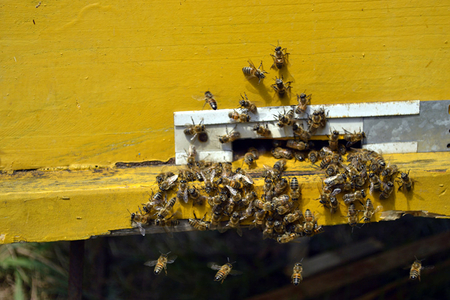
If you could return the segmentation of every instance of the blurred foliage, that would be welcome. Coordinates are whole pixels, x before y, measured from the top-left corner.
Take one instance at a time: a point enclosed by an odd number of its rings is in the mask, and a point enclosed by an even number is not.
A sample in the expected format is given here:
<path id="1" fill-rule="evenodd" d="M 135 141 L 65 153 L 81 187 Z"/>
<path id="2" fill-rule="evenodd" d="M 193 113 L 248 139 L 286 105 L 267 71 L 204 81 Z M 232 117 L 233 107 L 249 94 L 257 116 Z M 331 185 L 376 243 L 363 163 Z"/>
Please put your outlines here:
<path id="1" fill-rule="evenodd" d="M 233 229 L 221 234 L 215 231 L 174 233 L 174 237 L 170 238 L 165 234 L 156 234 L 143 236 L 104 237 L 87 240 L 85 246 L 85 260 L 83 289 L 84 299 L 242 299 L 266 293 L 290 284 L 290 273 L 294 263 L 304 258 L 335 250 L 370 237 L 377 239 L 385 245 L 383 251 L 395 248 L 450 229 L 450 220 L 441 220 L 422 218 L 413 218 L 408 216 L 396 221 L 366 224 L 352 231 L 350 226 L 340 225 L 326 228 L 325 232 L 310 238 L 302 238 L 299 243 L 279 244 L 271 240 L 263 240 L 261 232 L 255 230 L 245 230 L 242 239 Z M 0 299 L 51 299 L 66 298 L 68 275 L 68 241 L 59 243 L 23 244 L 4 245 L 0 247 Z M 449 270 L 441 271 L 437 270 L 435 275 L 424 276 L 421 282 L 409 282 L 399 290 L 391 291 L 379 297 L 386 299 L 439 299 L 450 298 L 450 289 L 447 284 L 450 279 Z M 361 278 L 361 282 L 321 296 L 320 299 L 333 299 L 336 292 L 344 298 L 356 298 L 359 293 L 372 290 L 391 282 L 403 281 L 408 277 L 409 271 L 404 269 L 397 269 L 387 274 L 380 274 L 373 278 Z M 212 281 L 216 272 L 207 267 L 208 262 L 227 263 L 227 257 L 232 261 L 236 261 L 233 268 L 245 272 L 238 276 L 230 276 L 222 283 Z M 157 259 L 161 253 L 170 251 L 178 256 L 177 260 L 168 266 L 168 276 L 162 272 L 159 276 L 153 275 L 153 268 L 144 266 L 144 262 Z M 442 261 L 449 260 L 445 252 L 431 257 L 426 257 L 426 264 L 438 266 Z"/>

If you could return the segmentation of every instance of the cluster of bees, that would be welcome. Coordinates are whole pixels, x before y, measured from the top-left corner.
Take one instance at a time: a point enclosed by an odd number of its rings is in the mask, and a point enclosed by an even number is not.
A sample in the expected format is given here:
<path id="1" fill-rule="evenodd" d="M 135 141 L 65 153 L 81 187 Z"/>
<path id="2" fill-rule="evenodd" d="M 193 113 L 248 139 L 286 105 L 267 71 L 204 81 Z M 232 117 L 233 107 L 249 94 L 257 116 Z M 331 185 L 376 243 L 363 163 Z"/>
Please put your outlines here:
<path id="1" fill-rule="evenodd" d="M 231 163 L 211 162 L 197 160 L 198 153 L 192 144 L 187 152 L 187 165 L 180 169 L 177 174 L 170 172 L 163 172 L 155 176 L 159 189 L 137 212 L 131 214 L 132 226 L 139 228 L 141 234 L 145 235 L 144 227 L 149 225 L 162 226 L 170 233 L 172 227 L 180 224 L 173 209 L 176 201 L 187 204 L 191 201 L 193 206 L 210 205 L 210 215 L 199 218 L 194 213 L 194 217 L 188 220 L 189 224 L 197 230 L 216 230 L 223 232 L 228 229 L 233 229 L 242 237 L 241 221 L 260 230 L 264 239 L 269 238 L 274 239 L 279 243 L 287 243 L 303 236 L 311 236 L 323 232 L 323 227 L 318 224 L 319 213 L 314 213 L 307 209 L 303 212 L 299 209 L 301 198 L 301 187 L 296 177 L 283 177 L 287 160 L 309 161 L 322 170 L 325 177 L 319 190 L 320 195 L 317 199 L 331 214 L 336 213 L 341 205 L 346 207 L 348 224 L 353 227 L 362 221 L 369 222 L 375 214 L 382 209 L 381 205 L 375 208 L 372 201 L 367 198 L 368 192 L 373 196 L 377 195 L 380 200 L 389 199 L 394 189 L 394 181 L 399 183 L 398 189 L 408 193 L 413 188 L 413 182 L 408 173 L 400 172 L 396 165 L 387 164 L 381 154 L 374 151 L 351 148 L 366 137 L 363 131 L 352 133 L 344 129 L 343 134 L 335 130 L 331 130 L 328 140 L 328 146 L 321 149 L 315 149 L 311 138 L 317 130 L 326 126 L 327 114 L 324 108 L 317 109 L 308 116 L 306 129 L 297 121 L 296 115 L 303 115 L 312 97 L 303 93 L 297 96 L 298 104 L 288 111 L 274 116 L 278 127 L 291 127 L 294 133 L 294 138 L 286 141 L 274 141 L 274 147 L 270 153 L 279 160 L 271 167 L 265 165 L 262 174 L 264 182 L 262 189 L 255 187 L 253 179 L 243 168 L 233 169 Z M 232 121 L 244 123 L 250 121 L 249 112 L 257 114 L 257 106 L 244 94 L 239 102 L 241 112 L 233 111 L 228 114 Z M 196 138 L 203 143 L 209 139 L 203 120 L 197 125 L 192 119 L 192 124 L 187 124 L 184 133 L 192 141 Z M 255 78 L 260 82 L 268 72 L 263 71 L 262 62 L 257 69 L 250 60 L 249 65 L 241 70 L 248 79 Z M 273 68 L 281 69 L 286 65 L 288 54 L 285 48 L 278 46 L 272 55 L 274 61 Z M 281 98 L 291 90 L 291 82 L 284 82 L 282 78 L 276 78 L 272 87 Z M 232 263 L 228 263 L 222 266 L 215 264 L 210 267 L 218 271 L 215 280 L 222 281 L 231 273 Z M 166 264 L 175 261 L 163 254 L 158 260 L 146 263 L 149 267 L 155 265 L 155 274 L 166 268 Z M 259 150 L 250 147 L 242 160 L 251 168 L 259 156 Z M 225 135 L 217 137 L 221 143 L 230 143 L 240 138 L 241 134 L 233 129 Z M 271 133 L 267 125 L 255 124 L 252 129 L 260 136 L 270 139 Z M 298 263 L 293 268 L 292 283 L 297 284 L 301 281 L 302 264 Z M 211 92 L 207 91 L 201 100 L 216 110 L 217 102 Z M 340 143 L 340 136 L 346 141 L 345 145 Z M 342 194 L 342 201 L 338 201 L 338 194 Z M 348 155 L 345 164 L 343 155 Z"/>

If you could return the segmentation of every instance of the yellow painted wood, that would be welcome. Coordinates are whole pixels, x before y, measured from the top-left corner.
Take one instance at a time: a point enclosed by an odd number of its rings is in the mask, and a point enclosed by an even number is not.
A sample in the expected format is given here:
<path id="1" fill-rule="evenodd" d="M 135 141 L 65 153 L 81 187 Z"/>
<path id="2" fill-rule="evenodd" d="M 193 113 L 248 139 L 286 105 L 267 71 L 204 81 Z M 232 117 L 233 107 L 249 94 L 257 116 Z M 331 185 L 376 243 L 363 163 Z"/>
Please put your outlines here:
<path id="1" fill-rule="evenodd" d="M 283 77 L 293 81 L 293 94 L 306 91 L 313 94 L 312 101 L 317 104 L 421 99 L 426 100 L 448 99 L 448 83 L 450 79 L 450 55 L 449 51 L 450 19 L 449 3 L 441 1 L 309 1 L 287 0 L 279 2 L 269 0 L 253 1 L 194 1 L 190 0 L 139 2 L 110 1 L 106 2 L 84 1 L 54 2 L 23 1 L 4 0 L 0 4 L 0 170 L 7 171 L 20 169 L 95 166 L 105 166 L 120 161 L 166 160 L 174 156 L 173 111 L 201 109 L 203 103 L 193 100 L 191 95 L 201 95 L 206 89 L 217 95 L 220 108 L 235 108 L 240 93 L 246 92 L 250 99 L 269 105 L 280 105 L 270 86 L 278 72 L 269 69 L 272 63 L 271 53 L 278 40 L 290 52 L 290 65 Z M 251 58 L 255 64 L 262 60 L 270 73 L 261 85 L 245 80 L 241 70 Z M 293 104 L 294 98 L 281 103 Z"/>
<path id="2" fill-rule="evenodd" d="M 92 236 L 108 234 L 114 230 L 130 228 L 130 212 L 136 211 L 141 204 L 147 202 L 152 190 L 157 190 L 155 177 L 161 170 L 160 166 L 119 169 L 110 168 L 87 170 L 35 171 L 0 174 L 0 243 L 9 243 L 21 241 L 34 242 L 86 239 Z M 450 216 L 450 195 L 447 190 L 450 185 L 450 153 L 426 153 L 395 155 L 385 158 L 398 165 L 401 170 L 410 170 L 410 175 L 415 181 L 413 192 L 406 194 L 398 191 L 387 200 L 375 201 L 374 206 L 382 205 L 385 210 L 418 211 L 426 211 L 444 216 Z M 302 199 L 299 207 L 303 212 L 308 208 L 319 216 L 319 225 L 330 225 L 343 224 L 347 222 L 342 216 L 346 214 L 344 204 L 334 216 L 318 202 L 319 193 L 318 186 L 324 177 L 323 173 L 308 162 L 296 163 L 292 160 L 288 162 L 286 175 L 297 176 L 302 186 Z M 191 200 L 188 204 L 177 203 L 174 208 L 178 218 L 183 219 L 192 218 L 194 211 L 199 217 L 210 211 L 208 206 L 192 208 Z M 255 174 L 261 170 L 263 164 L 273 165 L 275 158 L 262 157 L 258 162 L 258 169 L 251 171 Z M 254 184 L 261 195 L 263 181 L 259 177 Z M 167 166 L 163 171 L 175 171 L 177 167 Z M 235 161 L 234 167 L 240 167 L 243 161 Z M 380 214 L 376 214 L 376 220 L 380 219 Z"/>

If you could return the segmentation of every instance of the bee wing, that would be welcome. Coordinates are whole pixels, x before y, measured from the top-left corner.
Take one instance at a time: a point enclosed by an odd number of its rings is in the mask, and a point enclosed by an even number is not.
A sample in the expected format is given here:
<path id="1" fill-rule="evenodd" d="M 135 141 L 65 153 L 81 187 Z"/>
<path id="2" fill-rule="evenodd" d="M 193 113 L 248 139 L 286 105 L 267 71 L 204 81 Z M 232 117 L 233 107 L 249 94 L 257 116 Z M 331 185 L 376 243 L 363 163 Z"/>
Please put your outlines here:
<path id="1" fill-rule="evenodd" d="M 229 273 L 229 275 L 233 275 L 234 276 L 243 274 L 243 272 L 241 271 L 235 270 L 231 270 Z"/>
<path id="2" fill-rule="evenodd" d="M 175 255 L 171 256 L 170 255 L 170 260 L 167 261 L 167 264 L 171 264 L 172 263 L 176 260 L 177 256 Z"/>
<path id="3" fill-rule="evenodd" d="M 197 137 L 198 133 L 195 133 L 191 139 L 190 138 L 191 141 L 195 139 Z"/>
<path id="4" fill-rule="evenodd" d="M 136 223 L 142 236 L 145 236 L 145 230 L 142 225 L 141 223 Z"/>
<path id="5" fill-rule="evenodd" d="M 236 196 L 237 192 L 238 194 L 237 190 L 228 185 L 226 185 L 226 186 L 229 190 L 232 195 L 235 196 Z"/>
<path id="6" fill-rule="evenodd" d="M 183 199 L 185 203 L 188 203 L 189 198 L 188 197 L 188 191 L 187 187 L 184 191 Z"/>
<path id="7" fill-rule="evenodd" d="M 175 175 L 174 175 L 170 177 L 167 179 L 167 183 L 170 185 L 175 182 L 178 178 L 179 175 L 177 174 Z"/>
<path id="8" fill-rule="evenodd" d="M 214 270 L 219 270 L 223 267 L 222 266 L 217 264 L 218 263 L 211 262 L 207 264 L 209 268 L 213 269 Z"/>
<path id="9" fill-rule="evenodd" d="M 333 181 L 338 177 L 338 175 L 334 175 L 334 176 L 326 178 L 324 181 L 324 183 L 328 185 L 329 184 Z"/>
<path id="10" fill-rule="evenodd" d="M 252 61 L 249 59 L 248 62 L 251 68 L 256 69 L 256 68 Z"/>
<path id="11" fill-rule="evenodd" d="M 214 167 L 211 172 L 211 176 L 210 179 L 211 177 L 210 181 L 212 182 L 215 176 L 216 171 Z"/>
<path id="12" fill-rule="evenodd" d="M 428 265 L 430 266 L 423 266 L 422 265 L 421 270 L 432 269 L 435 267 L 432 265 Z"/>
<path id="13" fill-rule="evenodd" d="M 196 95 L 192 95 L 192 98 L 198 101 L 205 101 L 206 99 L 205 95 L 200 95 L 202 96 Z"/>
<path id="14" fill-rule="evenodd" d="M 235 174 L 237 175 L 233 176 L 239 179 L 241 179 L 241 178 L 245 180 L 247 183 L 252 184 L 254 183 L 251 177 L 247 175 L 239 174 Z"/>
<path id="15" fill-rule="evenodd" d="M 337 188 L 333 190 L 333 191 L 330 195 L 330 196 L 334 196 L 338 194 L 342 191 L 340 188 Z"/>
<path id="16" fill-rule="evenodd" d="M 148 261 L 143 264 L 146 266 L 151 267 L 155 266 L 158 262 L 158 260 L 150 260 L 152 261 Z"/>
<path id="17" fill-rule="evenodd" d="M 206 176 L 205 176 L 203 171 L 200 171 L 200 173 L 205 183 L 206 182 L 207 182 Z"/>
<path id="18" fill-rule="evenodd" d="M 242 237 L 242 230 L 239 224 L 238 224 L 236 228 L 237 232 L 240 237 Z"/>

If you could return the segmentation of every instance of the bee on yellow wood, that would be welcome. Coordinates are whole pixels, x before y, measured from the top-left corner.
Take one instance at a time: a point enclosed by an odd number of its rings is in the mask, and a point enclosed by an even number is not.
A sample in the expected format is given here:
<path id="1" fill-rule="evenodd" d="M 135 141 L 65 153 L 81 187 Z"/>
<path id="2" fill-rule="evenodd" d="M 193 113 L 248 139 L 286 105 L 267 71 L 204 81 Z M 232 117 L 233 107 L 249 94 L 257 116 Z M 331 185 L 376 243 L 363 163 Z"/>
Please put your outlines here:
<path id="1" fill-rule="evenodd" d="M 365 222 L 370 222 L 371 218 L 384 207 L 380 206 L 379 206 L 375 209 L 371 200 L 367 198 L 365 206 L 362 202 L 361 204 L 363 205 L 364 209 L 363 216 L 362 220 Z"/>
<path id="2" fill-rule="evenodd" d="M 227 130 L 227 134 L 222 136 L 219 136 L 219 142 L 222 143 L 227 143 L 232 142 L 240 138 L 240 133 L 234 129 L 229 132 Z"/>
<path id="3" fill-rule="evenodd" d="M 193 205 L 203 205 L 204 201 L 205 201 L 206 197 L 200 194 L 199 190 L 195 187 L 191 187 L 193 188 L 189 188 L 188 191 L 189 199 L 190 197 L 193 201 Z"/>
<path id="4" fill-rule="evenodd" d="M 345 132 L 344 138 L 347 142 L 347 143 L 346 147 L 350 147 L 354 144 L 362 140 L 367 137 L 363 131 L 357 132 L 352 133 L 344 129 L 344 133 Z"/>
<path id="5" fill-rule="evenodd" d="M 206 214 L 205 215 L 202 219 L 198 219 L 194 212 L 194 219 L 189 219 L 188 222 L 191 226 L 198 230 L 202 231 L 209 230 L 210 228 L 210 222 L 205 222 Z"/>
<path id="6" fill-rule="evenodd" d="M 301 190 L 298 181 L 297 177 L 292 177 L 292 178 L 290 181 L 290 195 L 293 202 L 298 201 L 301 195 Z"/>
<path id="7" fill-rule="evenodd" d="M 381 191 L 381 181 L 378 176 L 374 173 L 370 173 L 369 175 L 370 185 L 370 189 L 369 187 L 370 194 L 373 194 L 374 191 Z"/>
<path id="8" fill-rule="evenodd" d="M 273 148 L 271 152 L 274 157 L 278 159 L 284 158 L 285 159 L 291 159 L 293 158 L 293 154 L 292 150 L 288 149 L 285 149 L 280 147 Z"/>
<path id="9" fill-rule="evenodd" d="M 319 155 L 318 151 L 314 150 L 311 150 L 308 154 L 308 158 L 310 161 L 310 162 L 314 164 L 315 163 L 318 161 Z"/>
<path id="10" fill-rule="evenodd" d="M 285 110 L 283 114 L 274 115 L 274 117 L 278 122 L 277 121 L 277 126 L 281 128 L 285 126 L 291 126 L 294 122 L 294 112 L 293 110 L 289 110 L 286 114 Z"/>
<path id="11" fill-rule="evenodd" d="M 389 181 L 386 183 L 382 182 L 382 191 L 379 197 L 380 200 L 387 199 L 391 195 L 393 191 L 394 185 L 391 181 Z"/>
<path id="12" fill-rule="evenodd" d="M 188 191 L 189 187 L 187 183 L 187 180 L 183 179 L 179 181 L 179 186 L 177 194 L 177 199 L 182 200 L 186 203 L 188 203 L 189 198 Z"/>
<path id="13" fill-rule="evenodd" d="M 240 212 L 235 211 L 231 216 L 228 223 L 227 223 L 226 227 L 233 228 L 237 230 L 238 235 L 242 237 L 242 230 L 240 226 L 240 221 L 241 217 L 239 213 Z"/>
<path id="14" fill-rule="evenodd" d="M 269 73 L 263 70 L 263 65 L 262 60 L 260 65 L 257 69 L 255 66 L 250 59 L 249 61 L 248 59 L 249 66 L 247 67 L 242 68 L 242 70 L 247 79 L 250 79 L 254 77 L 258 78 L 258 82 L 259 84 L 261 80 L 265 78 L 265 75 L 263 75 Z"/>
<path id="15" fill-rule="evenodd" d="M 271 136 L 271 132 L 268 128 L 268 126 L 266 123 L 265 126 L 259 124 L 259 123 L 255 125 L 254 124 L 253 130 L 256 131 L 257 134 L 264 137 L 269 137 Z"/>
<path id="16" fill-rule="evenodd" d="M 250 116 L 248 114 L 244 113 L 239 113 L 234 110 L 235 111 L 231 112 L 228 114 L 229 118 L 235 121 L 243 123 L 251 121 L 250 120 Z"/>
<path id="17" fill-rule="evenodd" d="M 365 190 L 364 189 L 356 191 L 354 193 L 346 194 L 343 197 L 344 203 L 348 205 L 353 202 L 355 201 L 359 201 L 364 200 L 362 199 L 366 197 Z"/>
<path id="18" fill-rule="evenodd" d="M 210 91 L 206 91 L 204 94 L 204 97 L 194 97 L 193 95 L 193 98 L 199 101 L 203 101 L 205 102 L 203 108 L 207 104 L 211 105 L 210 106 L 213 110 L 217 110 L 217 102 L 214 97 L 214 96 Z"/>
<path id="19" fill-rule="evenodd" d="M 164 207 L 158 207 L 156 210 L 159 212 L 156 214 L 158 219 L 163 219 L 170 214 L 170 212 L 174 206 L 176 202 L 177 198 L 175 197 L 173 197 L 166 203 Z"/>
<path id="20" fill-rule="evenodd" d="M 241 271 L 233 270 L 233 263 L 236 263 L 234 262 L 230 263 L 229 258 L 228 259 L 228 263 L 225 264 L 221 266 L 216 263 L 209 263 L 208 265 L 211 269 L 216 270 L 218 270 L 214 278 L 214 281 L 221 281 L 222 284 L 228 275 L 239 275 L 243 273 Z"/>
<path id="21" fill-rule="evenodd" d="M 408 173 L 406 173 L 402 172 L 400 178 L 402 180 L 397 180 L 397 181 L 400 185 L 398 189 L 399 192 L 402 189 L 408 191 L 408 192 L 411 191 L 413 185 L 413 181 L 409 176 L 409 170 Z"/>
<path id="22" fill-rule="evenodd" d="M 282 194 L 287 188 L 289 185 L 289 183 L 287 179 L 285 178 L 281 178 L 275 185 L 274 191 L 276 196 L 278 196 Z"/>
<path id="23" fill-rule="evenodd" d="M 358 212 L 355 207 L 355 204 L 353 203 L 351 203 L 348 208 L 348 213 L 347 218 L 348 220 L 348 224 L 352 227 L 356 226 L 358 222 Z"/>
<path id="24" fill-rule="evenodd" d="M 341 173 L 334 176 L 326 178 L 324 181 L 325 184 L 330 187 L 333 186 L 340 185 L 338 184 L 343 184 L 346 182 L 347 176 L 344 174 Z"/>
<path id="25" fill-rule="evenodd" d="M 303 93 L 299 95 L 297 93 L 297 97 L 298 105 L 296 106 L 295 113 L 298 114 L 303 114 L 306 110 L 308 104 L 310 104 L 310 102 L 312 94 L 307 95 L 304 93 Z"/>
<path id="26" fill-rule="evenodd" d="M 297 263 L 296 263 L 293 268 L 293 273 L 291 277 L 291 282 L 295 285 L 297 286 L 303 279 L 302 274 L 303 268 L 301 262 Z"/>
<path id="27" fill-rule="evenodd" d="M 178 174 L 171 176 L 166 178 L 159 186 L 160 190 L 163 191 L 167 191 L 175 187 L 175 184 L 178 179 Z"/>
<path id="28" fill-rule="evenodd" d="M 276 48 L 275 46 L 274 54 L 270 54 L 272 57 L 274 61 L 273 65 L 270 67 L 273 68 L 277 67 L 276 68 L 280 69 L 287 64 L 287 61 L 289 53 L 287 53 L 287 48 L 282 48 L 281 46 L 277 46 Z"/>
<path id="29" fill-rule="evenodd" d="M 339 204 L 337 200 L 336 195 L 340 193 L 342 189 L 337 188 L 330 191 L 328 191 L 328 189 L 321 188 L 323 189 L 319 189 L 320 193 L 320 198 L 319 202 L 326 208 L 330 209 L 330 213 L 334 214 L 337 210 Z"/>
<path id="30" fill-rule="evenodd" d="M 144 265 L 151 267 L 155 266 L 154 271 L 154 275 L 159 275 L 163 269 L 164 269 L 166 276 L 167 274 L 167 264 L 171 264 L 172 263 L 176 260 L 177 256 L 173 255 L 169 257 L 170 252 L 169 252 L 165 254 L 161 253 L 161 256 L 156 260 L 148 261 L 144 263 Z"/>
<path id="31" fill-rule="evenodd" d="M 289 94 L 292 87 L 291 86 L 292 81 L 283 82 L 283 76 L 280 77 L 282 78 L 275 78 L 275 83 L 270 86 L 273 88 L 280 98 L 284 97 L 287 91 Z"/>
<path id="32" fill-rule="evenodd" d="M 145 230 L 142 226 L 149 225 L 151 221 L 150 216 L 146 214 L 142 214 L 141 210 L 140 213 L 130 213 L 131 217 L 131 224 L 133 228 L 138 228 L 142 236 L 145 236 Z"/>
<path id="33" fill-rule="evenodd" d="M 314 226 L 317 222 L 317 220 L 314 214 L 308 209 L 306 209 L 304 216 L 305 221 L 304 222 L 303 226 L 305 234 L 308 236 L 309 236 L 313 235 L 314 231 Z"/>
<path id="34" fill-rule="evenodd" d="M 244 92 L 244 96 L 241 95 L 242 100 L 239 101 L 239 103 L 240 107 L 244 109 L 244 107 L 248 111 L 254 114 L 258 113 L 257 112 L 257 107 L 253 102 L 249 101 L 246 94 Z M 245 95 L 245 99 L 244 97 Z"/>
<path id="35" fill-rule="evenodd" d="M 287 161 L 286 159 L 280 159 L 274 164 L 273 169 L 275 171 L 275 175 L 281 175 L 284 170 L 286 169 L 286 165 Z"/>
<path id="36" fill-rule="evenodd" d="M 299 210 L 295 210 L 295 211 L 291 213 L 286 215 L 283 220 L 284 220 L 285 223 L 290 224 L 288 223 L 293 223 L 300 219 L 303 215 L 301 211 Z"/>
<path id="37" fill-rule="evenodd" d="M 173 172 L 163 172 L 159 173 L 156 177 L 156 180 L 158 184 L 159 187 L 166 179 L 175 175 Z"/>
<path id="38" fill-rule="evenodd" d="M 203 171 L 200 172 L 204 182 L 205 187 L 204 188 L 207 194 L 210 194 L 216 191 L 217 189 L 217 185 L 215 181 L 214 182 L 214 178 L 216 170 L 215 168 L 211 169 L 210 170 L 209 177 L 207 177 L 208 173 L 206 173 Z"/>

